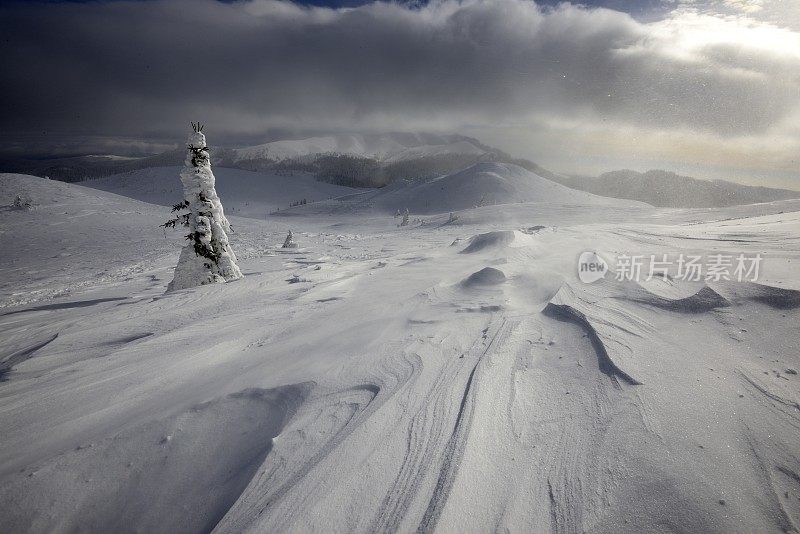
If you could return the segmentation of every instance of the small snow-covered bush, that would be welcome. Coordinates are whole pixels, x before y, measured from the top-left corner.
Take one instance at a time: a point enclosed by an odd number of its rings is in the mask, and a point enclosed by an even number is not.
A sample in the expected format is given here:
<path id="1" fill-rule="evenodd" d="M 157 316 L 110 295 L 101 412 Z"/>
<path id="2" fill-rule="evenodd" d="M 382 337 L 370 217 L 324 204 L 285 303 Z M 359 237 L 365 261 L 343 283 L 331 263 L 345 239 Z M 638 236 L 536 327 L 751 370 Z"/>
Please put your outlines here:
<path id="1" fill-rule="evenodd" d="M 13 208 L 27 210 L 32 208 L 34 204 L 32 200 L 28 195 L 24 194 L 17 194 L 12 203 Z"/>
<path id="2" fill-rule="evenodd" d="M 298 244 L 293 241 L 293 234 L 291 230 L 289 230 L 289 232 L 282 246 L 282 248 L 298 248 Z"/>

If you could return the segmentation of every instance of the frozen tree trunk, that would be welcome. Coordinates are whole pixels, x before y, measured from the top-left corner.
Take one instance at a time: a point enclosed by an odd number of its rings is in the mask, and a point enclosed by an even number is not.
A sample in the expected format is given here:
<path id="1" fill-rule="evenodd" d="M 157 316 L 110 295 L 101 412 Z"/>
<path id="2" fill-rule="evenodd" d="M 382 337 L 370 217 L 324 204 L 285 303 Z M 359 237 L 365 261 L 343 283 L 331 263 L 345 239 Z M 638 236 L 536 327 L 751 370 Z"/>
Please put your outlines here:
<path id="1" fill-rule="evenodd" d="M 187 238 L 188 242 L 181 252 L 173 280 L 168 287 L 168 291 L 239 279 L 243 276 L 236 262 L 236 258 L 229 244 L 227 232 L 231 231 L 230 225 L 224 214 L 223 208 L 215 189 L 215 178 L 211 169 L 209 155 L 205 137 L 200 126 L 193 125 L 196 131 L 188 137 L 185 165 L 180 174 L 184 190 L 184 197 L 189 210 L 187 223 L 189 231 Z"/>

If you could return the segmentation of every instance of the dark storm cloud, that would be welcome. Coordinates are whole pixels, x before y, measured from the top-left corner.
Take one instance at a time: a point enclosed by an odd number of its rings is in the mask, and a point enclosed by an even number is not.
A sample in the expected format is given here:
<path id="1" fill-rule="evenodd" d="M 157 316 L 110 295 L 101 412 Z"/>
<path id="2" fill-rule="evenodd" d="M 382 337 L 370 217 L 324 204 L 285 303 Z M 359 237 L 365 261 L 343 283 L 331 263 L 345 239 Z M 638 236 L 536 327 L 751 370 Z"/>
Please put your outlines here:
<path id="1" fill-rule="evenodd" d="M 290 3 L 267 1 L 224 3 L 207 0 L 148 1 L 75 4 L 12 4 L 0 9 L 0 89 L 3 95 L 0 126 L 4 132 L 39 130 L 108 135 L 168 135 L 183 131 L 185 122 L 198 118 L 214 125 L 217 133 L 261 132 L 268 128 L 456 129 L 460 127 L 525 121 L 527 117 L 559 117 L 572 121 L 600 121 L 661 129 L 686 129 L 721 136 L 756 135 L 780 124 L 798 105 L 800 54 L 795 50 L 685 39 L 679 24 L 666 21 L 645 25 L 620 12 L 564 6 L 544 9 L 522 0 L 445 1 L 414 9 L 395 4 L 375 3 L 351 9 L 302 8 Z M 793 47 L 796 33 L 780 35 Z"/>

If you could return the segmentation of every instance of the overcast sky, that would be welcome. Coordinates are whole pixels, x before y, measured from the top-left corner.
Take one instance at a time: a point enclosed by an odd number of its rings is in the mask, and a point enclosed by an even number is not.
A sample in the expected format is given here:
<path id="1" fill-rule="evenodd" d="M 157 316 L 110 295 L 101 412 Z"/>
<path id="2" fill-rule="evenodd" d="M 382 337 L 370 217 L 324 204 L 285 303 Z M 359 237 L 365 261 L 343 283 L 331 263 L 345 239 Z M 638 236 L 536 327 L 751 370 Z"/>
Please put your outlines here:
<path id="1" fill-rule="evenodd" d="M 583 5 L 515 0 L 446 0 L 422 4 L 321 0 L 303 4 L 280 1 L 153 0 L 74 3 L 5 2 L 0 9 L 0 152 L 75 151 L 148 152 L 181 141 L 191 119 L 205 122 L 210 143 L 228 145 L 328 131 L 419 131 L 463 133 L 557 171 L 592 174 L 618 168 L 662 168 L 707 177 L 800 188 L 800 0 L 599 0 Z"/>

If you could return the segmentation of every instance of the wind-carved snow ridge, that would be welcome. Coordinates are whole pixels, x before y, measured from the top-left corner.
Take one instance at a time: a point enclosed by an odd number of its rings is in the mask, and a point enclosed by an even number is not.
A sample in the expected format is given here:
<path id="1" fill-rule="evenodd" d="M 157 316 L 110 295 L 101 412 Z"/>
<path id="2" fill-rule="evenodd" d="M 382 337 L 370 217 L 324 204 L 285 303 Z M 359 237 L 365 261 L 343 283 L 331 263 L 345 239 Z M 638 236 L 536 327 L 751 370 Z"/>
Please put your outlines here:
<path id="1" fill-rule="evenodd" d="M 6 379 L 6 375 L 12 370 L 14 366 L 24 361 L 34 355 L 39 350 L 51 343 L 58 337 L 58 332 L 48 337 L 46 340 L 35 343 L 30 346 L 13 353 L 0 359 L 0 383 Z"/>
<path id="2" fill-rule="evenodd" d="M 633 355 L 642 340 L 647 338 L 650 332 L 650 326 L 629 304 L 642 305 L 680 314 L 700 314 L 731 306 L 730 301 L 706 284 L 697 291 L 685 297 L 670 298 L 658 294 L 635 282 L 607 280 L 602 280 L 578 290 L 565 283 L 542 311 L 552 317 L 565 319 L 579 324 L 590 338 L 601 362 L 601 370 L 607 374 L 618 376 L 631 385 L 642 385 L 632 370 L 639 365 Z M 673 296 L 686 289 L 673 286 L 668 280 L 661 289 Z"/>
<path id="3" fill-rule="evenodd" d="M 345 390 L 327 393 L 322 392 L 306 403 L 283 433 L 280 441 L 265 461 L 264 468 L 252 481 L 236 505 L 216 528 L 214 532 L 232 532 L 273 530 L 281 531 L 297 520 L 298 510 L 306 509 L 313 501 L 318 490 L 312 471 L 331 469 L 331 463 L 336 461 L 328 457 L 340 451 L 340 446 L 378 410 L 384 402 L 406 384 L 414 382 L 422 367 L 418 357 L 410 355 L 399 362 L 389 362 L 382 380 L 361 384 Z M 311 486 L 311 492 L 298 491 L 298 486 Z"/>
<path id="4" fill-rule="evenodd" d="M 798 532 L 800 528 L 800 508 L 786 496 L 791 495 L 796 495 L 800 489 L 800 476 L 797 471 L 787 466 L 795 462 L 791 454 L 767 443 L 761 443 L 750 431 L 745 435 L 751 449 L 755 462 L 764 474 L 771 494 L 767 496 L 768 501 L 766 506 L 776 519 L 782 532 Z M 773 463 L 769 457 L 779 457 L 779 463 Z M 774 450 L 768 452 L 769 448 Z"/>
<path id="5" fill-rule="evenodd" d="M 736 301 L 748 300 L 764 304 L 772 308 L 782 310 L 789 310 L 800 308 L 800 291 L 787 288 L 781 288 L 754 282 L 738 282 L 736 283 L 724 283 L 720 284 L 720 291 L 730 293 L 732 299 Z"/>
<path id="6" fill-rule="evenodd" d="M 569 286 L 565 285 L 544 308 L 543 313 L 551 317 L 576 323 L 583 328 L 590 340 L 598 358 L 600 371 L 609 376 L 620 378 L 629 385 L 641 385 L 642 383 L 623 370 L 609 353 L 608 348 L 595 327 L 585 314 L 576 304 L 576 299 L 572 290 Z"/>
<path id="7" fill-rule="evenodd" d="M 654 294 L 637 285 L 634 289 L 629 291 L 627 295 L 613 298 L 622 298 L 631 301 L 656 307 L 661 309 L 684 313 L 702 313 L 715 309 L 731 305 L 727 300 L 714 290 L 707 286 L 703 286 L 699 291 L 687 297 L 674 299 L 667 298 Z"/>
<path id="8" fill-rule="evenodd" d="M 225 215 L 215 188 L 215 178 L 211 168 L 206 139 L 199 126 L 188 138 L 185 165 L 180 174 L 184 189 L 185 203 L 189 210 L 186 222 L 189 230 L 187 245 L 182 249 L 173 280 L 167 290 L 183 289 L 213 283 L 225 282 L 240 279 L 243 275 L 237 264 L 236 257 L 229 244 L 227 233 L 231 231 L 231 226 Z"/>

